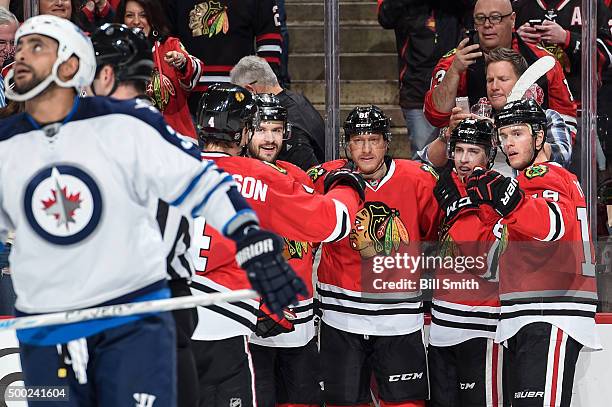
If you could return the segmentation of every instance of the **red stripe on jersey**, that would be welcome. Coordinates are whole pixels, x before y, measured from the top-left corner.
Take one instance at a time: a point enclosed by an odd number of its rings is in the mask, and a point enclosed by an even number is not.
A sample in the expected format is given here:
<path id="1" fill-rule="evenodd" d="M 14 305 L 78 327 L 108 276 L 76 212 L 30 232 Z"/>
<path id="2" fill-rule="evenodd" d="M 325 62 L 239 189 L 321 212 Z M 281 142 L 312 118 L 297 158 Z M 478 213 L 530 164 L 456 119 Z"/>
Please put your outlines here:
<path id="1" fill-rule="evenodd" d="M 597 313 L 595 319 L 597 324 L 612 324 L 612 313 Z"/>
<path id="2" fill-rule="evenodd" d="M 269 63 L 281 64 L 280 63 L 280 58 L 276 57 L 264 57 L 265 60 Z"/>
<path id="3" fill-rule="evenodd" d="M 497 376 L 498 374 L 498 362 L 499 344 L 493 343 L 492 356 L 492 384 L 491 395 L 493 404 L 497 403 L 498 397 L 498 390 L 497 386 L 498 380 Z"/>
<path id="4" fill-rule="evenodd" d="M 234 67 L 231 65 L 205 65 L 203 71 L 206 72 L 212 72 L 210 71 L 217 72 L 229 72 Z"/>
<path id="5" fill-rule="evenodd" d="M 256 41 L 271 40 L 276 40 L 281 41 L 281 37 L 280 33 L 266 33 L 268 34 L 263 34 L 256 37 Z"/>
<path id="6" fill-rule="evenodd" d="M 559 361 L 561 344 L 563 339 L 564 332 L 560 329 L 557 329 L 556 342 L 554 354 L 553 369 L 553 373 L 551 383 L 551 395 L 550 406 L 555 406 L 557 388 L 558 384 L 559 377 Z"/>

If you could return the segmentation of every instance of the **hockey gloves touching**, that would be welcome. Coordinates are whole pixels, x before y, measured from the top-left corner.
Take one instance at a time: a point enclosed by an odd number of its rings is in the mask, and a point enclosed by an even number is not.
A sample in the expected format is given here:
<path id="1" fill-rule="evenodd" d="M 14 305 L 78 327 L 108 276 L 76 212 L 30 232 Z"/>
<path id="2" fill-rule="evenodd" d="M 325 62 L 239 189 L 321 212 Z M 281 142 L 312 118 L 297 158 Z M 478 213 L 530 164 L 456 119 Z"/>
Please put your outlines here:
<path id="1" fill-rule="evenodd" d="M 291 304 L 297 304 L 297 294 L 308 296 L 308 291 L 304 283 L 295 273 L 287 263 L 283 256 L 284 241 L 276 234 L 252 227 L 244 238 L 237 242 L 237 251 L 236 258 L 237 262 L 246 272 L 252 286 L 261 296 L 264 303 L 268 306 L 272 313 L 282 316 L 282 309 Z"/>
<path id="2" fill-rule="evenodd" d="M 450 224 L 462 210 L 477 207 L 471 201 L 469 197 L 462 197 L 452 177 L 451 167 L 447 167 L 444 171 L 441 172 L 438 180 L 434 189 L 434 195 L 438 203 L 440 208 L 445 214 L 444 220 L 446 224 Z"/>
<path id="3" fill-rule="evenodd" d="M 490 205 L 503 217 L 509 215 L 522 201 L 524 197 L 524 193 L 520 188 L 516 179 L 503 176 L 497 172 L 492 170 L 485 171 L 477 168 L 468 179 L 467 186 L 468 195 L 473 203 L 477 204 L 486 203 Z"/>
<path id="4" fill-rule="evenodd" d="M 354 189 L 359 195 L 362 202 L 365 201 L 365 181 L 360 174 L 347 168 L 341 168 L 329 172 L 324 180 L 324 193 L 326 193 L 335 186 L 340 184 L 348 186 Z"/>
<path id="5" fill-rule="evenodd" d="M 294 317 L 290 311 L 283 311 L 283 318 L 271 312 L 267 306 L 262 301 L 257 314 L 256 335 L 262 338 L 266 338 L 276 336 L 280 334 L 294 331 L 294 326 L 289 317 L 289 316 Z"/>

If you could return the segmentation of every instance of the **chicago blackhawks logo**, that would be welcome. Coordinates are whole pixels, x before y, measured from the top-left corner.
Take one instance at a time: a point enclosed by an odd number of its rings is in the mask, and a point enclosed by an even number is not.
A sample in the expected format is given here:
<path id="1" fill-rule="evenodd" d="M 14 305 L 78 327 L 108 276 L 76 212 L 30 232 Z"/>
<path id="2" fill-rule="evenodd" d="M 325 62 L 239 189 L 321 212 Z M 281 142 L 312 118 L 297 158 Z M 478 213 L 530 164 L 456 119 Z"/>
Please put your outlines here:
<path id="1" fill-rule="evenodd" d="M 311 179 L 313 183 L 315 182 L 322 176 L 327 172 L 324 168 L 319 165 L 311 168 L 307 171 L 307 174 Z"/>
<path id="2" fill-rule="evenodd" d="M 430 173 L 437 181 L 439 178 L 439 176 L 435 170 L 430 166 L 426 164 L 422 164 L 420 168 L 424 171 Z"/>
<path id="3" fill-rule="evenodd" d="M 60 165 L 46 168 L 38 172 L 27 185 L 24 197 L 24 208 L 27 220 L 34 231 L 44 239 L 54 244 L 66 245 L 76 243 L 84 239 L 94 231 L 99 222 L 102 211 L 102 201 L 100 191 L 92 177 L 79 168 L 68 165 Z"/>
<path id="4" fill-rule="evenodd" d="M 160 74 L 159 70 L 155 68 L 152 73 L 151 80 L 147 86 L 146 93 L 153 101 L 158 110 L 163 112 L 169 102 L 170 98 L 176 95 L 176 91 L 171 81 L 167 76 Z"/>
<path id="5" fill-rule="evenodd" d="M 197 4 L 189 13 L 189 27 L 192 31 L 194 37 L 206 35 L 211 37 L 220 33 L 226 34 L 229 29 L 229 24 L 226 6 L 221 6 L 220 2 L 210 1 Z"/>
<path id="6" fill-rule="evenodd" d="M 366 202 L 365 206 L 356 215 L 354 224 L 355 228 L 350 231 L 349 238 L 351 246 L 354 250 L 359 251 L 362 258 L 369 258 L 379 254 L 389 255 L 398 250 L 401 243 L 408 244 L 410 239 L 404 224 L 400 218 L 400 214 L 397 209 L 389 208 L 384 202 Z"/>
<path id="7" fill-rule="evenodd" d="M 524 173 L 527 178 L 530 179 L 537 177 L 541 177 L 545 175 L 548 171 L 549 170 L 547 166 L 543 165 L 534 165 L 532 166 L 527 168 Z"/>
<path id="8" fill-rule="evenodd" d="M 295 241 L 284 238 L 285 243 L 283 251 L 283 255 L 286 260 L 295 259 L 303 259 L 304 255 L 308 253 L 309 247 L 309 243 L 305 242 Z"/>
<path id="9" fill-rule="evenodd" d="M 275 169 L 279 172 L 283 174 L 287 174 L 287 170 L 273 163 L 268 162 L 264 161 L 261 161 L 265 164 Z"/>

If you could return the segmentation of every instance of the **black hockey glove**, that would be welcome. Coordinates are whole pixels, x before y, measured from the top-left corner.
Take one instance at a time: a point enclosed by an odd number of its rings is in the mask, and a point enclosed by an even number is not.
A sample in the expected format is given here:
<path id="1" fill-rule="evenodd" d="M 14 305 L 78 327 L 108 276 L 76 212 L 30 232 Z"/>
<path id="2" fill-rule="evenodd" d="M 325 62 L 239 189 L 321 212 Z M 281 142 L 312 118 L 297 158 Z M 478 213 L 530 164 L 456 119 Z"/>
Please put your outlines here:
<path id="1" fill-rule="evenodd" d="M 297 294 L 307 296 L 308 292 L 304 283 L 295 273 L 287 263 L 283 256 L 284 241 L 274 233 L 258 229 L 251 229 L 245 237 L 237 242 L 237 249 L 236 258 L 237 262 L 246 272 L 252 287 L 261 295 L 264 302 L 274 314 L 282 316 L 282 311 L 286 306 L 298 303 Z"/>
<path id="2" fill-rule="evenodd" d="M 441 173 L 434 189 L 434 195 L 438 203 L 440 208 L 445 213 L 444 222 L 449 225 L 458 215 L 464 209 L 477 207 L 477 205 L 473 205 L 469 197 L 462 197 L 452 177 L 452 167 L 448 167 L 443 171 Z"/>
<path id="3" fill-rule="evenodd" d="M 340 184 L 348 186 L 354 189 L 359 195 L 361 201 L 365 201 L 365 181 L 360 174 L 347 168 L 341 168 L 332 171 L 327 174 L 324 180 L 324 192 L 326 193 L 336 185 Z"/>
<path id="4" fill-rule="evenodd" d="M 495 171 L 491 170 L 486 171 L 478 169 L 474 171 L 468 179 L 467 188 L 468 195 L 473 203 L 480 205 L 482 203 L 490 204 L 502 217 L 509 215 L 522 201 L 524 197 L 524 193 L 520 188 L 516 179 L 505 177 Z"/>
<path id="5" fill-rule="evenodd" d="M 271 312 L 267 306 L 261 301 L 257 316 L 256 333 L 259 337 L 266 338 L 276 336 L 280 334 L 294 331 L 294 325 L 288 317 L 292 314 L 288 311 L 283 311 L 283 318 Z"/>

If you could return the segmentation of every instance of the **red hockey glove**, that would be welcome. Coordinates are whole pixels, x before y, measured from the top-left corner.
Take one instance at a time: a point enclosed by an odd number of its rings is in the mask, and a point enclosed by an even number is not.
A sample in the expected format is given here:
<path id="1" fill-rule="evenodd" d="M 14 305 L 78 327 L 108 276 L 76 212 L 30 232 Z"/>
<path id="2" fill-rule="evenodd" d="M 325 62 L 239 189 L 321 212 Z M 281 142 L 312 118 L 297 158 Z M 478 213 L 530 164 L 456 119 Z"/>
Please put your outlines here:
<path id="1" fill-rule="evenodd" d="M 276 336 L 280 334 L 294 331 L 294 327 L 293 324 L 288 317 L 293 317 L 290 319 L 295 319 L 295 317 L 290 311 L 284 310 L 283 313 L 283 318 L 271 312 L 267 306 L 261 301 L 258 312 L 258 316 L 255 334 L 262 338 L 266 338 Z"/>

